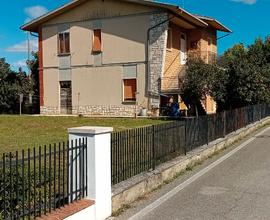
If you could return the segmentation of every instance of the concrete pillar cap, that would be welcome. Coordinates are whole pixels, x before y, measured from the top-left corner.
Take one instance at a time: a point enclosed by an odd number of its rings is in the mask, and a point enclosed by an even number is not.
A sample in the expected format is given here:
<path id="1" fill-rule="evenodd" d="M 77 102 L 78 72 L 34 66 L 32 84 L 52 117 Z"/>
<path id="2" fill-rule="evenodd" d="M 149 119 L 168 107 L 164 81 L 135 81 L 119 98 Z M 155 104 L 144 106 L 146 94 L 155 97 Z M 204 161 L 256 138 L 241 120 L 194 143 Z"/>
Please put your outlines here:
<path id="1" fill-rule="evenodd" d="M 95 135 L 100 134 L 111 133 L 113 131 L 113 127 L 107 127 L 91 126 L 84 126 L 80 127 L 68 128 L 68 133 L 71 134 L 90 134 Z"/>

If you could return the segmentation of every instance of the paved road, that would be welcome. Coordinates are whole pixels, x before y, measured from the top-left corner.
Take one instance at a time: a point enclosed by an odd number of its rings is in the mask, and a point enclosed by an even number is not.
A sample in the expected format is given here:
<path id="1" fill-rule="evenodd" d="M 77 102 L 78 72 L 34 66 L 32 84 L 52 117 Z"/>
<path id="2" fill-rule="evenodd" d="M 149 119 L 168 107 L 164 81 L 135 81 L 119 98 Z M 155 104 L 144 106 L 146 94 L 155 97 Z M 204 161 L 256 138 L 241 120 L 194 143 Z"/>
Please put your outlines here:
<path id="1" fill-rule="evenodd" d="M 207 172 L 200 176 L 194 181 L 186 185 L 183 189 L 176 193 L 175 190 L 180 184 L 169 190 L 166 193 L 172 194 L 164 199 L 164 194 L 147 204 L 141 204 L 141 210 L 136 210 L 122 218 L 126 219 L 157 220 L 174 220 L 178 219 L 189 220 L 203 219 L 208 220 L 219 220 L 238 219 L 249 220 L 270 219 L 270 128 L 262 133 L 255 135 L 255 139 L 251 142 L 247 144 L 243 144 L 242 148 L 231 156 Z M 202 170 L 199 170 L 195 175 L 199 175 Z M 185 182 L 192 177 L 191 175 Z M 156 207 L 152 205 L 156 203 Z M 202 169 L 207 169 L 207 166 Z"/>

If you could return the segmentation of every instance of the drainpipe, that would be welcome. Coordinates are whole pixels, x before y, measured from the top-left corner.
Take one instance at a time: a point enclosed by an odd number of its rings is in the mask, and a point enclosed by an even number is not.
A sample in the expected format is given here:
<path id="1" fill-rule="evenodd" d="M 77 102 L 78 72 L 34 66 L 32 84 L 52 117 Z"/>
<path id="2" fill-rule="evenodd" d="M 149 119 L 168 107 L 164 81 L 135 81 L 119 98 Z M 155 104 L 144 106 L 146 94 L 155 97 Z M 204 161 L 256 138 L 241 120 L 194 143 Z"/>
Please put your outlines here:
<path id="1" fill-rule="evenodd" d="M 146 61 L 147 65 L 146 69 L 147 67 L 146 71 L 148 79 L 148 86 L 147 84 L 148 90 L 147 88 L 148 96 L 148 109 L 150 109 L 151 105 L 150 107 L 150 102 L 149 93 L 150 95 L 149 83 L 150 79 L 149 81 L 150 65 L 150 59 L 149 55 L 150 55 L 149 51 L 150 43 L 150 31 L 165 23 L 169 21 L 175 17 L 175 15 L 173 15 L 173 16 L 157 24 L 152 27 L 150 27 L 147 31 L 147 41 L 146 58 L 147 60 Z"/>

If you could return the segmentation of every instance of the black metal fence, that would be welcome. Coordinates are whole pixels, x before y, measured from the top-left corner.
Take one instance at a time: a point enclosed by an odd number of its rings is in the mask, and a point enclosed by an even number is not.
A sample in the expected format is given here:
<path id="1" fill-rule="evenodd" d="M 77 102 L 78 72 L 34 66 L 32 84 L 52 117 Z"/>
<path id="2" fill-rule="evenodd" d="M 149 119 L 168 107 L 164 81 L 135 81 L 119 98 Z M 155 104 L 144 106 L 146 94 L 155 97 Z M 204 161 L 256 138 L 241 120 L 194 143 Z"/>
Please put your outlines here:
<path id="1" fill-rule="evenodd" d="M 87 192 L 87 139 L 80 139 L 80 140 L 30 149 L 26 151 L 4 154 L 0 160 L 0 219 L 22 219 L 26 218 L 31 219 L 41 216 L 65 205 L 85 197 Z M 270 115 L 270 105 L 256 105 L 223 112 L 213 115 L 203 116 L 196 118 L 185 118 L 180 120 L 162 124 L 144 127 L 113 133 L 111 141 L 112 185 L 128 179 L 138 174 L 146 171 L 153 170 L 160 164 L 185 153 L 197 147 L 208 143 Z"/>
<path id="2" fill-rule="evenodd" d="M 2 155 L 2 160 L 0 163 L 0 219 L 34 219 L 72 202 L 85 197 L 87 190 L 87 166 L 86 168 L 87 160 L 87 143 L 86 139 L 81 139 L 77 141 L 55 144 L 47 146 L 30 149 L 26 151 L 16 152 L 15 154 L 11 153 Z"/>
<path id="3" fill-rule="evenodd" d="M 111 147 L 112 175 L 112 183 L 115 184 L 127 179 L 144 171 L 151 169 L 170 158 L 174 157 L 177 152 L 179 154 L 184 152 L 185 126 L 184 122 L 177 121 L 177 122 L 168 123 L 160 125 L 156 125 L 138 128 L 130 130 L 115 132 L 112 135 Z"/>
<path id="4" fill-rule="evenodd" d="M 116 184 L 129 178 L 145 171 L 153 170 L 158 165 L 171 159 L 217 139 L 225 136 L 230 133 L 262 119 L 270 115 L 270 105 L 263 104 L 259 105 L 255 105 L 218 113 L 213 115 L 201 116 L 197 118 L 186 118 L 176 121 L 163 124 L 150 126 L 119 132 L 114 132 L 112 135 L 111 146 L 112 156 L 111 160 L 112 164 L 112 184 Z"/>

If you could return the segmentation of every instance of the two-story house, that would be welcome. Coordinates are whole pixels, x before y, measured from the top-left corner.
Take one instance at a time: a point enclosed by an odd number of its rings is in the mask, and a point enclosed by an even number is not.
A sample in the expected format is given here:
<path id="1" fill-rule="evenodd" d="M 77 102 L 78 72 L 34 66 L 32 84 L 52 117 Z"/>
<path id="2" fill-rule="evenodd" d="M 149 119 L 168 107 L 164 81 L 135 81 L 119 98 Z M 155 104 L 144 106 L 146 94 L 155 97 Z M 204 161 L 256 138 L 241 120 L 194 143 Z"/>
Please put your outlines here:
<path id="1" fill-rule="evenodd" d="M 73 1 L 22 26 L 22 30 L 38 33 L 39 45 L 39 58 L 40 106 L 41 114 L 86 114 L 98 116 L 133 116 L 141 106 L 149 110 L 159 109 L 163 96 L 167 94 L 180 97 L 180 86 L 179 77 L 182 73 L 189 54 L 199 56 L 208 62 L 213 60 L 217 52 L 217 31 L 230 32 L 230 30 L 216 20 L 211 18 L 193 15 L 177 6 L 143 0 L 73 0 Z M 211 104 L 214 112 L 214 102 L 209 99 L 205 101 L 206 111 L 211 112 L 207 105 Z"/>

